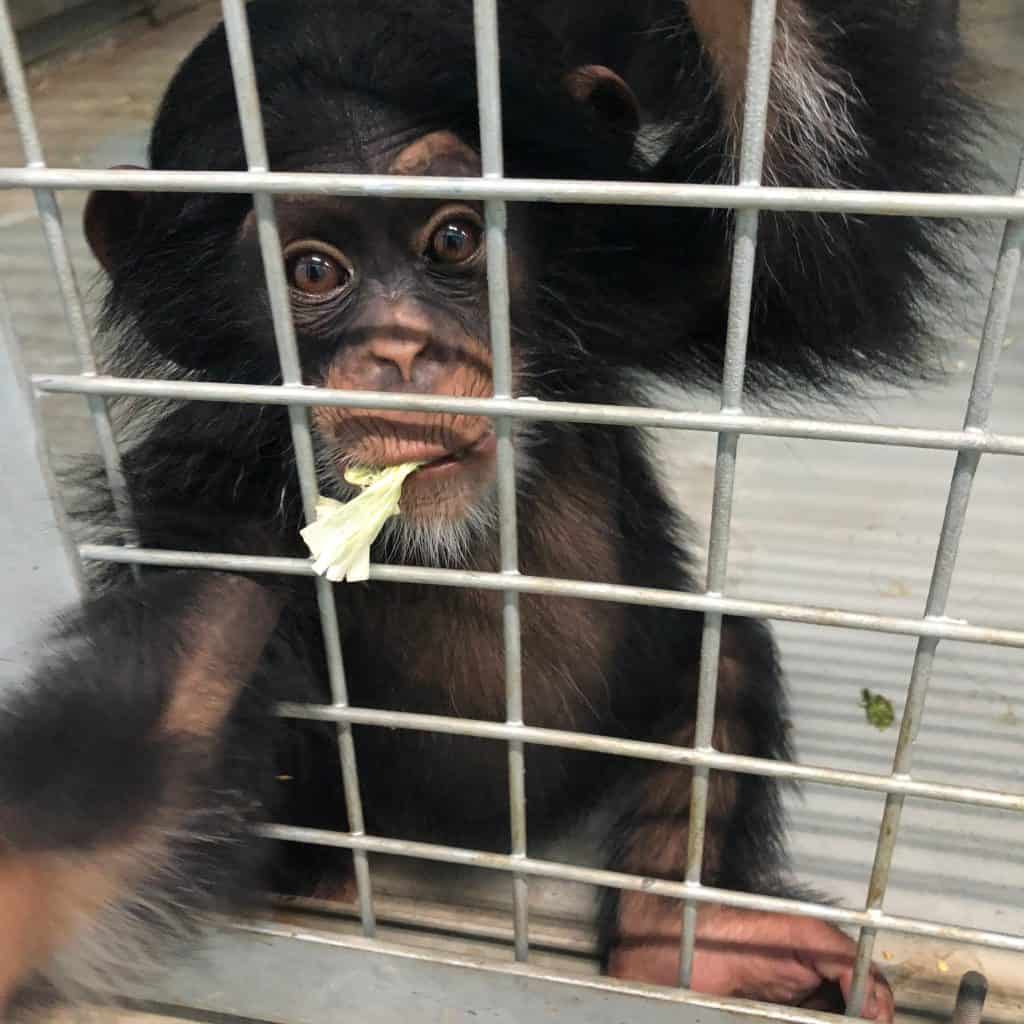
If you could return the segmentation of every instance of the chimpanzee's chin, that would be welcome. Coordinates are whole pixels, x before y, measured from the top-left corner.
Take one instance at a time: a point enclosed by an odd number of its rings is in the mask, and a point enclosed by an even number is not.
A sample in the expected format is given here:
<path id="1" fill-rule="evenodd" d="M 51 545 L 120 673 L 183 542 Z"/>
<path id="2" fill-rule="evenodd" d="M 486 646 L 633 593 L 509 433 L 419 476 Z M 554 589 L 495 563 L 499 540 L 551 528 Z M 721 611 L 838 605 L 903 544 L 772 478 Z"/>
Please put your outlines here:
<path id="1" fill-rule="evenodd" d="M 493 445 L 488 445 L 461 459 L 448 459 L 427 464 L 408 477 L 402 490 L 401 505 L 403 515 L 411 520 L 434 522 L 458 522 L 472 515 L 474 508 L 485 500 L 495 486 L 496 462 Z"/>
<path id="2" fill-rule="evenodd" d="M 407 507 L 403 499 L 402 514 L 388 521 L 380 540 L 380 555 L 387 561 L 431 567 L 456 569 L 479 567 L 479 554 L 492 546 L 498 523 L 496 494 L 493 485 L 473 500 L 457 502 L 450 497 L 432 504 L 425 500 L 416 506 Z"/>
<path id="3" fill-rule="evenodd" d="M 446 524 L 453 526 L 469 521 L 477 521 L 482 511 L 496 505 L 496 486 L 495 461 L 491 459 L 473 463 L 435 469 L 427 467 L 412 474 L 406 481 L 400 501 L 402 518 L 412 523 L 421 524 L 440 529 Z"/>

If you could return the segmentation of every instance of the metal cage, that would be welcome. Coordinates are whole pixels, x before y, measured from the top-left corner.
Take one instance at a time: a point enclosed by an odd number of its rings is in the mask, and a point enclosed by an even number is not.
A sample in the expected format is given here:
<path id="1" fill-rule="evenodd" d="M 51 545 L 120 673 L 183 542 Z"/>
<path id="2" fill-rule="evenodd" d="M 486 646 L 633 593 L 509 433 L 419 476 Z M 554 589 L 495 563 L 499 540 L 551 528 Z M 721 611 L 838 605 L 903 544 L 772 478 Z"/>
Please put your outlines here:
<path id="1" fill-rule="evenodd" d="M 976 470 L 983 454 L 1024 455 L 1024 437 L 989 430 L 992 398 L 1024 241 L 1024 163 L 1010 195 L 939 195 L 777 188 L 761 185 L 776 0 L 754 0 L 739 179 L 733 186 L 531 181 L 503 177 L 496 0 L 474 0 L 483 177 L 466 179 L 270 172 L 243 0 L 222 0 L 249 170 L 245 172 L 90 171 L 47 167 L 7 2 L 0 2 L 0 63 L 24 151 L 25 167 L 0 168 L 0 189 L 32 189 L 80 364 L 78 374 L 32 376 L 34 394 L 80 394 L 87 400 L 126 539 L 122 546 L 83 544 L 73 551 L 79 560 L 313 576 L 306 560 L 146 550 L 133 543 L 131 513 L 106 400 L 115 396 L 287 405 L 307 518 L 312 519 L 317 492 L 308 410 L 314 406 L 461 412 L 493 418 L 498 439 L 501 571 L 490 573 L 374 565 L 370 579 L 500 591 L 504 599 L 506 722 L 496 723 L 355 708 L 348 700 L 332 583 L 315 578 L 333 695 L 330 706 L 279 705 L 279 716 L 336 723 L 351 832 L 338 833 L 266 823 L 259 832 L 277 840 L 328 845 L 353 850 L 363 939 L 333 940 L 272 924 L 239 923 L 235 931 L 260 940 L 247 947 L 249 994 L 202 1003 L 206 1011 L 235 1012 L 276 1020 L 338 1020 L 338 994 L 330 985 L 300 993 L 259 981 L 291 970 L 365 973 L 397 988 L 385 1001 L 395 1015 L 417 1005 L 429 1020 L 462 1020 L 435 1010 L 426 992 L 462 984 L 467 1008 L 504 991 L 518 1008 L 501 1021 L 548 1013 L 565 991 L 602 993 L 579 1020 L 818 1021 L 815 1013 L 696 996 L 686 991 L 694 947 L 696 912 L 700 903 L 807 915 L 857 929 L 860 937 L 850 1015 L 858 1014 L 877 933 L 884 930 L 1024 953 L 1024 936 L 892 914 L 883 907 L 904 804 L 908 796 L 1024 812 L 1024 793 L 924 781 L 912 775 L 915 742 L 940 640 L 1024 648 L 1024 629 L 998 628 L 947 617 L 947 600 Z M 935 429 L 756 414 L 744 411 L 745 354 L 760 210 L 998 219 L 1006 224 L 962 430 Z M 719 410 L 711 412 L 528 401 L 512 397 L 505 203 L 524 201 L 732 208 L 736 213 L 729 323 Z M 281 192 L 377 197 L 468 198 L 485 201 L 494 399 L 457 399 L 324 390 L 302 384 L 272 197 Z M 240 193 L 253 194 L 283 380 L 281 387 L 115 378 L 99 374 L 55 193 L 86 189 Z M 745 434 L 939 450 L 957 453 L 923 615 L 915 617 L 731 597 L 725 587 L 739 438 Z M 515 419 L 627 425 L 713 433 L 717 439 L 707 572 L 702 593 L 689 593 L 525 576 L 518 569 L 512 424 Z M 724 614 L 871 631 L 917 638 L 908 697 L 891 770 L 874 773 L 722 754 L 711 747 L 719 647 Z M 531 727 L 522 721 L 519 595 L 543 594 L 704 612 L 696 736 L 693 749 Z M 886 795 L 865 907 L 856 909 L 707 888 L 699 882 L 710 770 L 762 774 Z M 550 745 L 693 767 L 692 823 L 684 882 L 671 882 L 567 865 L 530 856 L 524 802 L 525 746 Z M 508 746 L 512 847 L 503 855 L 373 836 L 364 827 L 352 724 L 498 739 Z M 529 966 L 528 886 L 540 878 L 647 891 L 679 900 L 683 922 L 681 990 L 656 991 L 603 979 L 560 978 Z M 512 876 L 515 965 L 498 966 L 390 949 L 373 939 L 376 927 L 369 854 L 384 854 L 493 869 Z M 18 347 L 6 315 L 0 325 L 10 351 Z"/>

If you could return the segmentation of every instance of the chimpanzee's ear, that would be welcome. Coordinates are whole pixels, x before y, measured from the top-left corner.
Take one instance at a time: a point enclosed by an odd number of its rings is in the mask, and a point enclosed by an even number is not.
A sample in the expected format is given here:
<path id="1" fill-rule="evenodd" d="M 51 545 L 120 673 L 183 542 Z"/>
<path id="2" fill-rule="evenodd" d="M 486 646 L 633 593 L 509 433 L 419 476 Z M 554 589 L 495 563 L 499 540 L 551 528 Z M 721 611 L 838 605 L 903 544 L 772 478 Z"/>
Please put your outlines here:
<path id="1" fill-rule="evenodd" d="M 574 69 L 565 76 L 564 85 L 569 94 L 576 100 L 587 105 L 611 127 L 631 137 L 638 131 L 640 122 L 640 108 L 637 98 L 627 83 L 614 71 L 603 65 L 584 65 Z"/>
<path id="2" fill-rule="evenodd" d="M 114 263 L 113 255 L 124 241 L 129 239 L 137 230 L 143 194 L 133 192 L 95 191 L 90 194 L 85 207 L 83 220 L 86 238 L 95 257 L 108 273 L 112 271 Z M 142 169 L 131 165 L 120 165 L 113 170 L 137 170 Z"/>

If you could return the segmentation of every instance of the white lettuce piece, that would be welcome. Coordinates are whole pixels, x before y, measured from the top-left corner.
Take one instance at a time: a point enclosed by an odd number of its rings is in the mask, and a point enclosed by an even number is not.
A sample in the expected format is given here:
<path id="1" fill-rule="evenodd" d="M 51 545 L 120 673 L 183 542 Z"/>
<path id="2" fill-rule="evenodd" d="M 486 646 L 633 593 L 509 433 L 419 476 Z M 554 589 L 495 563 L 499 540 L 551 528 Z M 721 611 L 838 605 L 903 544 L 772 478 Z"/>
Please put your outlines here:
<path id="1" fill-rule="evenodd" d="M 369 579 L 370 549 L 389 518 L 400 514 L 400 496 L 405 479 L 423 463 L 408 463 L 381 469 L 353 468 L 345 473 L 346 481 L 364 489 L 353 500 L 343 503 L 320 495 L 316 505 L 316 520 L 301 531 L 301 536 L 312 554 L 314 571 L 333 582 L 357 582 Z"/>

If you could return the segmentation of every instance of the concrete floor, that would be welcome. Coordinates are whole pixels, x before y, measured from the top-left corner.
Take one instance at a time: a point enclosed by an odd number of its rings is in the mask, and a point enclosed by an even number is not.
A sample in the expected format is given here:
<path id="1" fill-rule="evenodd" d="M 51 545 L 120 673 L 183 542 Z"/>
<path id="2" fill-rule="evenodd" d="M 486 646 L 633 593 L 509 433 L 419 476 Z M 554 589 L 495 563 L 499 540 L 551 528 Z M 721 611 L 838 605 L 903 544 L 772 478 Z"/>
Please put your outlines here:
<path id="1" fill-rule="evenodd" d="M 921 614 L 953 458 L 950 454 L 746 437 L 741 444 L 729 592 L 735 595 L 908 615 Z M 157 97 L 179 58 L 217 17 L 214 4 L 156 30 L 140 29 L 33 78 L 35 107 L 50 164 L 92 167 L 142 160 L 143 142 Z M 907 806 L 886 907 L 893 912 L 1024 934 L 1024 819 L 1008 814 L 913 801 Z M 896 731 L 877 732 L 857 705 L 862 687 L 885 693 L 900 711 L 913 655 L 912 639 L 783 624 L 777 632 L 790 679 L 799 755 L 803 761 L 873 771 L 889 769 Z M 1024 792 L 1024 699 L 1017 687 L 1024 671 L 1024 651 L 943 642 L 940 649 L 914 771 L 919 777 Z M 25 474 L 19 436 L 4 429 L 0 467 L 5 481 L 5 530 L 0 538 L 0 682 L 17 676 L 43 608 L 68 598 L 55 531 L 47 522 L 39 483 Z M 1011 457 L 986 457 L 981 463 L 951 598 L 949 614 L 980 624 L 1020 628 L 1024 610 L 1024 545 L 1016 531 L 1024 498 L 1024 465 Z M 871 795 L 811 786 L 792 806 L 792 836 L 801 876 L 854 906 L 863 903 L 882 801 Z M 29 370 L 76 371 L 30 196 L 0 193 L 0 275 Z M 811 414 L 894 424 L 959 427 L 986 297 L 976 294 L 962 299 L 963 326 L 953 327 L 949 378 L 941 385 L 907 394 L 878 394 L 871 403 L 841 410 L 819 407 Z M 937 991 L 968 967 L 981 965 L 1003 985 L 1007 1020 L 1024 1013 L 1024 959 L 882 937 L 879 948 L 907 1005 L 933 1006 Z M 1017 107 L 1009 123 L 1024 129 L 1024 6 L 1017 0 L 964 0 L 968 32 L 990 76 L 992 94 L 1007 108 Z M 683 505 L 706 533 L 715 439 L 705 434 L 659 437 L 667 478 Z M 992 426 L 1000 432 L 1024 434 L 1024 295 L 1018 294 L 1003 361 Z M 50 449 L 58 461 L 91 448 L 91 431 L 81 401 L 44 399 L 41 412 Z M 88 285 L 96 270 L 79 230 L 83 196 L 61 196 L 76 265 Z M 0 166 L 23 160 L 8 113 L 0 106 Z M 1015 157 L 1011 142 L 995 146 L 992 158 L 1008 183 Z M 983 267 L 991 262 L 997 238 L 993 233 L 964 258 Z M 711 407 L 712 399 L 671 394 L 664 400 L 679 407 Z M 561 897 L 539 885 L 539 902 L 551 909 Z"/>

